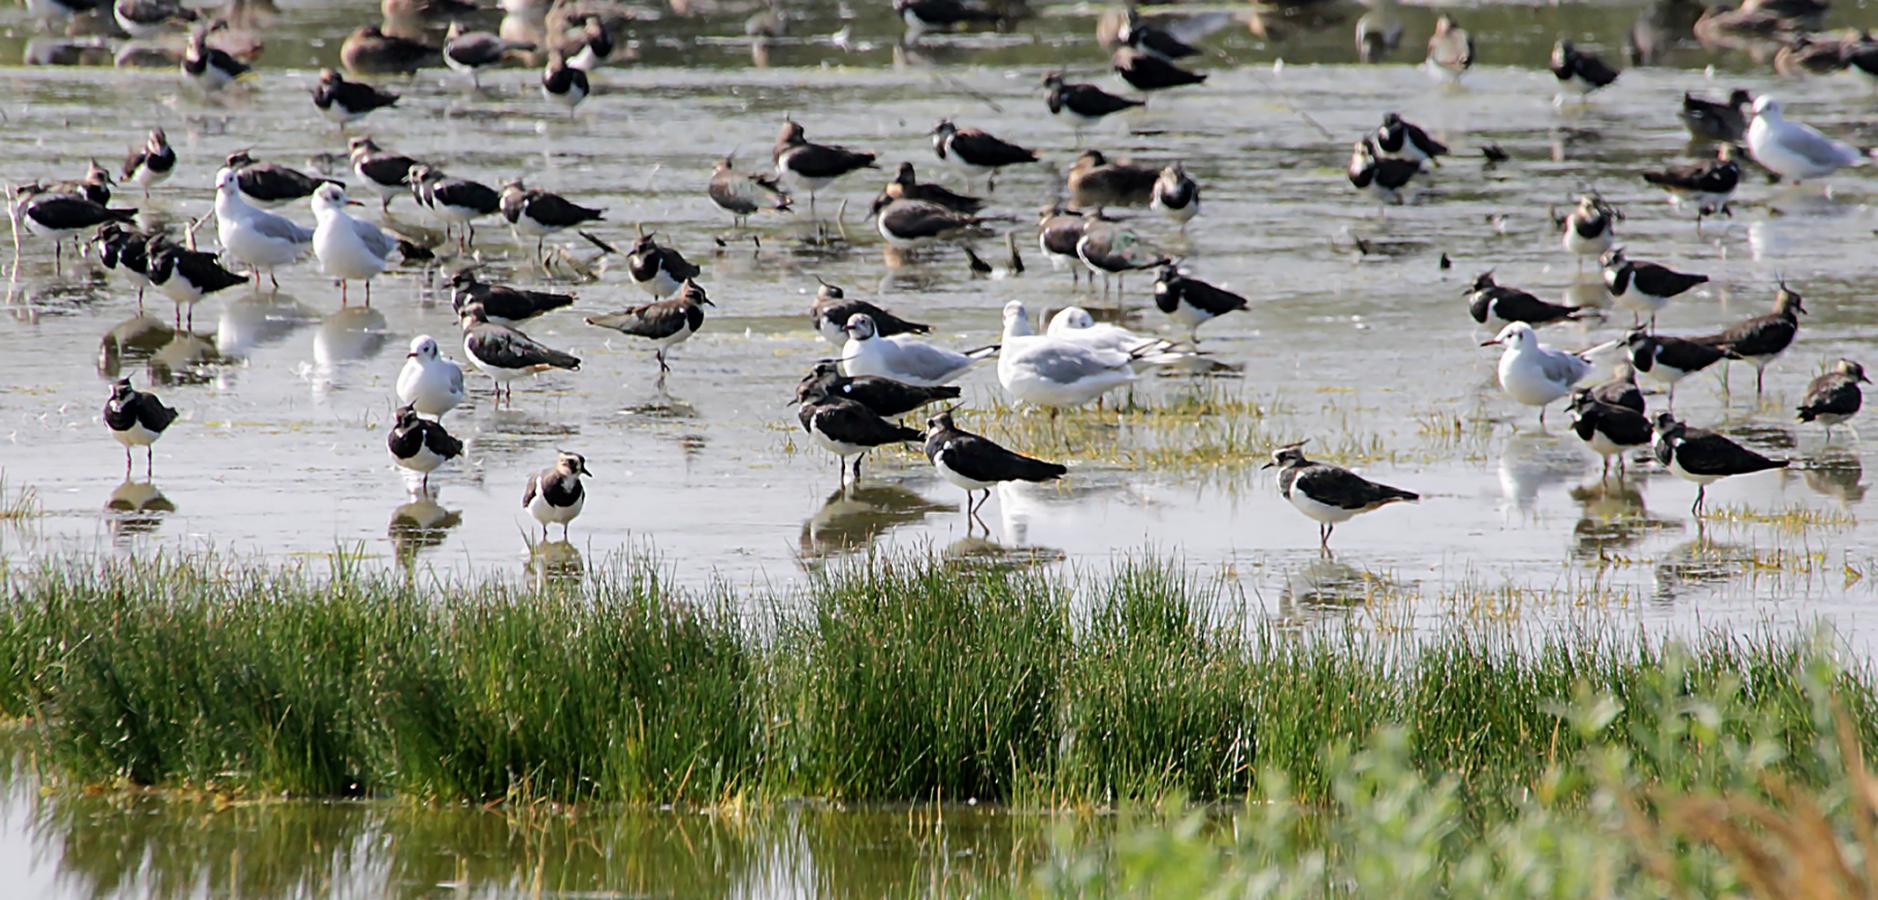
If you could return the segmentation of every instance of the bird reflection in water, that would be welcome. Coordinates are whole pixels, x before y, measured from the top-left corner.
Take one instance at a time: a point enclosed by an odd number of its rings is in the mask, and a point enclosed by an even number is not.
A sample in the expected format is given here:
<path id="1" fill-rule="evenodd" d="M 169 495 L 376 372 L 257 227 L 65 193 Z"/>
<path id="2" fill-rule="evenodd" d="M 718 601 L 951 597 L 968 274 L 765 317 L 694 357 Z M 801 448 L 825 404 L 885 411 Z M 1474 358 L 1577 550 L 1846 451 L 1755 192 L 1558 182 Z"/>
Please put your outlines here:
<path id="1" fill-rule="evenodd" d="M 1712 594 L 1723 585 L 1745 576 L 1757 576 L 1765 570 L 1753 547 L 1712 540 L 1699 526 L 1696 538 L 1672 548 L 1658 557 L 1653 570 L 1653 596 L 1660 601 L 1672 601 L 1685 594 L 1694 595 Z"/>
<path id="2" fill-rule="evenodd" d="M 1830 448 L 1812 459 L 1799 471 L 1808 488 L 1839 503 L 1843 508 L 1849 508 L 1864 500 L 1867 488 L 1862 482 L 1863 476 L 1862 462 L 1856 453 L 1844 448 Z"/>
<path id="3" fill-rule="evenodd" d="M 137 315 L 112 327 L 101 339 L 98 363 L 98 371 L 101 376 L 113 380 L 120 378 L 124 365 L 141 363 L 149 360 L 161 349 L 174 339 L 176 332 L 167 322 L 145 315 Z"/>
<path id="4" fill-rule="evenodd" d="M 531 544 L 525 571 L 539 587 L 577 587 L 584 577 L 584 563 L 580 552 L 569 540 L 545 541 Z"/>
<path id="5" fill-rule="evenodd" d="M 897 527 L 915 524 L 932 514 L 952 512 L 952 506 L 931 502 L 921 495 L 897 484 L 877 483 L 858 483 L 847 485 L 830 494 L 815 513 L 803 523 L 799 537 L 799 550 L 804 560 L 823 560 L 833 556 L 870 548 L 883 534 Z"/>
<path id="6" fill-rule="evenodd" d="M 1585 483 L 1570 489 L 1570 497 L 1581 506 L 1580 517 L 1573 529 L 1572 556 L 1580 560 L 1607 560 L 1615 551 L 1634 546 L 1651 531 L 1683 528 L 1679 520 L 1650 517 L 1640 487 L 1641 480 L 1609 478 Z"/>
<path id="7" fill-rule="evenodd" d="M 177 507 L 150 481 L 133 481 L 128 478 L 113 489 L 107 500 L 104 510 L 107 526 L 115 543 L 121 545 L 134 538 L 154 533 L 160 526 L 166 515 L 175 511 Z"/>
<path id="8" fill-rule="evenodd" d="M 422 552 L 440 547 L 447 539 L 449 532 L 462 523 L 461 512 L 447 509 L 438 502 L 438 490 L 433 488 L 427 492 L 421 491 L 393 510 L 388 527 L 388 536 L 393 546 L 395 557 L 401 565 L 410 566 Z"/>
<path id="9" fill-rule="evenodd" d="M 1564 483 L 1578 476 L 1589 463 L 1576 445 L 1576 439 L 1569 434 L 1521 432 L 1509 438 L 1499 457 L 1498 475 L 1503 497 L 1517 512 L 1531 514 L 1539 492 L 1544 488 Z"/>
<path id="10" fill-rule="evenodd" d="M 1295 623 L 1321 618 L 1326 614 L 1342 615 L 1357 609 L 1367 609 L 1378 599 L 1412 593 L 1414 588 L 1377 573 L 1338 561 L 1333 557 L 1315 556 L 1301 566 L 1287 572 L 1279 600 L 1281 620 Z"/>
<path id="11" fill-rule="evenodd" d="M 247 295 L 224 303 L 217 324 L 215 344 L 225 358 L 244 358 L 250 356 L 260 347 L 283 340 L 296 330 L 318 320 L 318 312 L 278 291 Z"/>
<path id="12" fill-rule="evenodd" d="M 347 363 L 370 359 L 378 355 L 388 339 L 387 321 L 382 312 L 368 307 L 354 307 L 346 306 L 320 319 L 313 341 L 314 372 L 312 380 L 315 396 L 325 395 L 340 385 L 341 374 L 348 369 Z"/>

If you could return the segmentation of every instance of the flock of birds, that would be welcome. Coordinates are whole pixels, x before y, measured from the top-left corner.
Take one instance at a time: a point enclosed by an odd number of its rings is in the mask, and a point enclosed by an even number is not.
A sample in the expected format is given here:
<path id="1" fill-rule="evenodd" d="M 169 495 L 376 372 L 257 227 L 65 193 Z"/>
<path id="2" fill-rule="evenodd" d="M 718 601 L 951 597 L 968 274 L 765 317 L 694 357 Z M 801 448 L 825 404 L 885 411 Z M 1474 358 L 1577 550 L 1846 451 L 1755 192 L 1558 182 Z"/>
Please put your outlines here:
<path id="1" fill-rule="evenodd" d="M 998 343 L 959 350 L 928 341 L 929 327 L 821 283 L 810 324 L 839 354 L 816 364 L 796 388 L 797 420 L 813 442 L 834 455 L 844 483 L 874 448 L 918 443 L 938 475 L 965 491 L 968 524 L 999 482 L 1057 480 L 1069 470 L 960 428 L 949 405 L 909 428 L 899 418 L 959 398 L 958 378 L 994 357 L 998 381 L 1015 404 L 1050 411 L 1087 406 L 1153 372 L 1203 363 L 1199 329 L 1214 318 L 1249 309 L 1247 298 L 1193 276 L 1111 209 L 1145 206 L 1185 231 L 1201 212 L 1201 189 L 1181 164 L 1142 166 L 1085 148 L 1066 172 L 1061 201 L 1039 211 L 1036 247 L 1054 265 L 1123 293 L 1129 272 L 1151 272 L 1153 303 L 1174 328 L 1170 337 L 1133 332 L 1070 305 L 1037 331 L 1023 302 L 1006 304 Z M 376 197 L 382 210 L 408 195 L 467 253 L 476 246 L 478 221 L 501 221 L 545 266 L 547 239 L 571 230 L 606 253 L 619 253 L 649 302 L 584 320 L 649 346 L 664 379 L 671 350 L 702 330 L 710 306 L 701 268 L 643 229 L 623 254 L 591 232 L 606 212 L 514 180 L 492 187 L 354 135 L 346 145 L 351 177 L 343 181 L 234 153 L 214 176 L 215 253 L 196 248 L 194 225 L 181 236 L 138 228 L 138 210 L 111 205 L 126 184 L 148 193 L 177 170 L 177 155 L 160 127 L 130 153 L 116 176 L 94 162 L 82 179 L 18 186 L 9 209 L 22 232 L 49 241 L 56 270 L 72 242 L 143 291 L 152 287 L 174 301 L 179 327 L 203 298 L 252 283 L 312 256 L 348 305 L 350 282 L 362 282 L 364 305 L 395 256 L 423 260 L 432 252 L 360 213 L 357 195 Z M 1670 471 L 1699 485 L 1693 512 L 1700 516 L 1708 483 L 1789 464 L 1674 417 L 1674 386 L 1689 374 L 1735 359 L 1763 372 L 1796 341 L 1802 296 L 1782 282 L 1768 312 L 1711 335 L 1675 336 L 1656 331 L 1657 320 L 1708 277 L 1629 257 L 1616 238 L 1623 214 L 1591 192 L 1560 223 L 1563 251 L 1598 266 L 1613 302 L 1634 315 L 1628 332 L 1584 352 L 1542 344 L 1536 328 L 1604 316 L 1596 310 L 1553 303 L 1482 274 L 1466 292 L 1472 319 L 1497 331 L 1498 383 L 1510 399 L 1540 409 L 1566 399 L 1575 433 L 1609 465 L 1641 447 Z M 385 26 L 361 28 L 346 39 L 340 56 L 354 73 L 406 72 L 437 61 L 468 74 L 546 49 L 540 86 L 546 98 L 571 112 L 591 91 L 588 73 L 616 54 L 624 12 L 594 0 L 556 0 L 541 11 L 546 28 L 532 40 L 464 28 L 477 9 L 454 0 L 384 0 Z M 1725 215 L 1748 159 L 1781 180 L 1815 180 L 1868 160 L 1867 153 L 1784 116 L 1777 100 L 1739 92 L 1720 102 L 1685 95 L 1681 117 L 1693 136 L 1717 145 L 1715 159 L 1641 174 L 1697 216 Z M 1185 67 L 1215 16 L 1150 21 L 1131 9 L 1103 24 L 1123 94 L 1055 72 L 1044 77 L 1040 104 L 1077 133 L 1143 104 L 1158 91 L 1201 89 L 1208 75 Z M 572 295 L 484 281 L 472 265 L 450 276 L 464 358 L 510 403 L 517 380 L 550 370 L 579 370 L 581 359 L 530 337 L 520 326 L 574 304 Z M 802 194 L 813 217 L 818 196 L 849 176 L 880 168 L 877 154 L 811 140 L 803 123 L 785 120 L 765 171 L 742 171 L 729 156 L 717 161 L 704 193 L 739 226 L 755 214 L 791 212 Z M 386 443 L 392 460 L 421 479 L 465 452 L 443 421 L 470 394 L 465 371 L 432 335 L 413 336 L 397 383 L 399 407 Z M 868 213 L 890 253 L 914 255 L 988 233 L 983 199 L 919 181 L 912 162 L 902 162 Z M 1324 549 L 1337 523 L 1419 495 L 1307 457 L 1296 443 L 1271 452 L 1280 494 L 1317 524 Z M 1353 144 L 1348 182 L 1383 203 L 1401 203 L 1451 149 L 1393 111 Z M 211 40 L 226 27 L 170 0 L 117 0 L 111 14 L 133 36 L 188 27 L 182 72 L 203 91 L 225 90 L 247 66 Z M 1039 162 L 1039 152 L 946 119 L 929 132 L 936 158 L 992 192 L 1000 169 Z M 551 466 L 528 477 L 521 504 L 542 527 L 568 526 L 584 506 L 585 457 L 562 451 Z M 132 465 L 132 447 L 152 448 L 179 414 L 125 377 L 114 384 L 102 419 Z M 1838 360 L 1809 386 L 1797 415 L 1833 428 L 1858 412 L 1867 378 L 1857 361 Z M 910 42 L 953 27 L 1008 27 L 1010 12 L 953 0 L 895 0 Z M 398 103 L 398 94 L 326 69 L 311 93 L 315 108 L 341 128 Z M 1560 40 L 1550 62 L 1562 92 L 1588 97 L 1622 74 L 1597 56 Z M 1456 81 L 1474 64 L 1474 38 L 1444 14 L 1428 44 L 1427 69 Z M 1782 34 L 1804 34 L 1810 0 L 1749 0 L 1756 15 L 1780 21 Z M 1372 60 L 1399 42 L 1367 15 L 1358 26 L 1358 52 Z M 99 12 L 102 0 L 30 0 L 34 13 L 50 18 Z M 1863 67 L 1875 57 L 1866 35 L 1832 43 L 1845 66 Z M 1651 416 L 1638 378 L 1666 389 L 1667 406 Z M 392 24 L 446 25 L 440 44 Z M 312 227 L 284 210 L 300 202 L 312 212 Z M 1023 270 L 1012 242 L 1008 271 Z"/>

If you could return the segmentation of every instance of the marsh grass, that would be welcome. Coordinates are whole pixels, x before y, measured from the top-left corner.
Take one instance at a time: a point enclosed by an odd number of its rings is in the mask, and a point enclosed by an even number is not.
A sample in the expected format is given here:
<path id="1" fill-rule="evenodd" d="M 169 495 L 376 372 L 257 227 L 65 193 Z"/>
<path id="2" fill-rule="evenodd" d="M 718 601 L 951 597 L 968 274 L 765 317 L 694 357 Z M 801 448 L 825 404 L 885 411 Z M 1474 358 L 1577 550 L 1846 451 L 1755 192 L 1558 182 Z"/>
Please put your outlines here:
<path id="1" fill-rule="evenodd" d="M 1324 751 L 1400 728 L 1417 770 L 1452 778 L 1470 807 L 1490 808 L 1539 789 L 1557 767 L 1598 745 L 1633 754 L 1663 783 L 1702 783 L 1721 751 L 1750 740 L 1778 749 L 1782 777 L 1817 782 L 1821 703 L 1837 703 L 1866 746 L 1878 738 L 1872 672 L 1839 664 L 1829 647 L 1796 638 L 1710 636 L 1683 648 L 1593 630 L 1516 638 L 1470 629 L 1403 639 L 1352 628 L 1289 630 L 1228 586 L 1196 581 L 1172 561 L 1126 561 L 1105 575 L 1056 575 L 1014 565 L 893 555 L 832 567 L 796 592 L 676 591 L 651 560 L 634 556 L 591 566 L 586 579 L 527 586 L 505 579 L 441 580 L 367 569 L 347 557 L 283 568 L 212 558 L 74 562 L 6 572 L 0 619 L 0 711 L 30 718 L 56 770 L 70 780 L 316 796 L 389 795 L 476 802 L 545 800 L 720 804 L 811 796 L 847 801 L 984 800 L 1050 807 L 1256 796 L 1269 773 L 1283 772 L 1296 796 L 1324 800 L 1336 785 Z M 1574 731 L 1564 710 L 1586 694 L 1619 698 L 1609 730 Z M 1684 695 L 1731 703 L 1716 727 L 1694 730 Z"/>
<path id="2" fill-rule="evenodd" d="M 0 476 L 0 522 L 19 522 L 40 517 L 44 514 L 42 505 L 35 488 L 30 485 L 22 486 L 15 491 L 2 474 Z"/>

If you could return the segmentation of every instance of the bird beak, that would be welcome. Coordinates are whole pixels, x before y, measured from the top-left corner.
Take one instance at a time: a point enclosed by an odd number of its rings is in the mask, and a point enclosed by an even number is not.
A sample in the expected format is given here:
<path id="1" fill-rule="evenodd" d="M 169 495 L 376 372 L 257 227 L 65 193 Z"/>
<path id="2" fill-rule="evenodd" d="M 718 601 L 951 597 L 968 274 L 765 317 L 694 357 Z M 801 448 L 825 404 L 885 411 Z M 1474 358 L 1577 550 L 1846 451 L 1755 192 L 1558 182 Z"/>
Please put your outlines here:
<path id="1" fill-rule="evenodd" d="M 365 204 L 361 201 L 353 199 L 347 199 L 344 205 L 351 206 L 364 206 Z"/>
<path id="2" fill-rule="evenodd" d="M 1261 466 L 1260 467 L 1261 471 L 1267 469 L 1274 467 L 1277 463 L 1268 461 L 1268 462 Z"/>
<path id="3" fill-rule="evenodd" d="M 1496 346 L 1502 343 L 1500 339 L 1496 337 L 1493 339 L 1481 342 L 1480 346 L 1484 347 L 1489 346 Z"/>
<path id="4" fill-rule="evenodd" d="M 579 474 L 590 477 L 594 477 L 592 472 L 582 463 L 579 468 Z"/>
<path id="5" fill-rule="evenodd" d="M 406 358 L 416 358 L 418 354 L 414 352 L 407 352 Z"/>

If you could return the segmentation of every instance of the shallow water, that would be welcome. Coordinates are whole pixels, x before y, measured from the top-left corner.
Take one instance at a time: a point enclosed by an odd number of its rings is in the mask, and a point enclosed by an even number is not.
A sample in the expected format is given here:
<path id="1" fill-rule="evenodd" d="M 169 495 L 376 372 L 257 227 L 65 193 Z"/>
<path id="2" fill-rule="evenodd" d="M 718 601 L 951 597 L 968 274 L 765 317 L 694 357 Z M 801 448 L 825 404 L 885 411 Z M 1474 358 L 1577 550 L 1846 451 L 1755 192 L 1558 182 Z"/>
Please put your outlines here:
<path id="1" fill-rule="evenodd" d="M 289 560 L 343 553 L 394 564 L 546 574 L 628 547 L 655 549 L 684 583 L 786 584 L 832 560 L 907 547 L 1102 568 L 1121 553 L 1176 552 L 1197 572 L 1231 578 L 1264 611 L 1297 623 L 1349 618 L 1387 628 L 1436 628 L 1460 619 L 1545 627 L 1581 621 L 1663 631 L 1828 620 L 1867 648 L 1878 634 L 1866 614 L 1878 538 L 1865 472 L 1873 452 L 1843 431 L 1831 446 L 1788 412 L 1820 365 L 1842 355 L 1878 364 L 1878 314 L 1865 297 L 1877 191 L 1867 169 L 1803 190 L 1744 183 L 1732 217 L 1694 228 L 1634 174 L 1694 153 L 1672 114 L 1682 91 L 1776 90 L 1792 116 L 1869 146 L 1873 90 L 1855 76 L 1780 80 L 1742 58 L 1680 48 L 1579 108 L 1554 109 L 1543 57 L 1560 32 L 1615 53 L 1641 10 L 1615 4 L 1470 11 L 1483 62 L 1460 90 L 1439 87 L 1410 65 L 1350 66 L 1348 21 L 1266 42 L 1235 26 L 1215 36 L 1209 84 L 1091 133 L 1089 144 L 1143 161 L 1183 160 L 1205 189 L 1206 212 L 1184 236 L 1144 212 L 1136 223 L 1202 277 L 1252 296 L 1253 311 L 1205 326 L 1214 374 L 1143 379 L 1122 422 L 1087 414 L 1059 438 L 1040 420 L 982 413 L 1002 394 L 988 365 L 966 377 L 963 424 L 1072 467 L 1062 484 L 1001 490 L 984 512 L 989 533 L 969 530 L 955 490 L 912 453 L 875 453 L 862 486 L 840 491 L 831 459 L 806 441 L 785 401 L 812 360 L 835 352 L 804 327 L 815 275 L 936 327 L 937 341 L 960 348 L 994 341 L 1003 303 L 1022 299 L 1035 316 L 1073 302 L 1103 307 L 1035 253 L 1033 210 L 1056 195 L 1075 139 L 1044 113 L 1037 80 L 1055 64 L 1099 76 L 1087 10 L 1050 7 L 1019 35 L 961 38 L 914 53 L 893 50 L 894 21 L 875 11 L 854 22 L 851 53 L 825 40 L 842 22 L 823 10 L 765 49 L 742 37 L 743 9 L 640 25 L 640 65 L 602 71 L 597 94 L 571 123 L 542 102 L 529 69 L 486 73 L 482 92 L 440 68 L 395 83 L 402 107 L 364 123 L 382 144 L 492 184 L 514 175 L 608 211 L 598 237 L 623 245 L 641 222 L 701 264 L 715 308 L 661 386 L 650 353 L 581 323 L 581 316 L 645 301 L 615 261 L 575 305 L 526 327 L 532 335 L 584 357 L 583 369 L 518 383 L 513 408 L 493 409 L 483 377 L 448 426 L 470 445 L 465 462 L 440 470 L 425 501 L 382 449 L 404 345 L 427 332 L 461 359 L 443 277 L 411 264 L 378 281 L 372 308 L 346 307 L 310 262 L 284 271 L 279 293 L 235 290 L 196 309 L 193 329 L 170 331 L 170 305 L 153 291 L 142 319 L 131 291 L 84 260 L 55 275 L 47 247 L 29 242 L 0 318 L 0 462 L 9 496 L 32 487 L 44 515 L 0 522 L 0 552 L 9 563 L 74 553 L 128 554 L 208 548 Z M 1694 487 L 1646 464 L 1607 484 L 1555 405 L 1545 430 L 1493 386 L 1495 356 L 1465 313 L 1460 291 L 1481 269 L 1544 295 L 1601 303 L 1603 290 L 1560 249 L 1549 212 L 1589 185 L 1622 206 L 1631 255 L 1708 273 L 1715 281 L 1663 314 L 1664 331 L 1697 334 L 1764 310 L 1783 276 L 1813 312 L 1758 403 L 1740 366 L 1729 395 L 1707 374 L 1679 390 L 1678 414 L 1806 465 L 1714 485 L 1706 528 L 1687 514 Z M 140 204 L 152 219 L 185 222 L 209 211 L 214 168 L 234 148 L 295 165 L 343 150 L 341 134 L 315 115 L 303 92 L 354 20 L 342 10 L 287 5 L 256 80 L 219 98 L 197 96 L 169 70 L 0 69 L 7 140 L 0 180 L 79 176 L 87 154 L 113 161 L 151 125 L 164 124 L 183 159 L 178 175 Z M 923 135 L 943 115 L 1044 150 L 1048 163 L 1002 176 L 990 208 L 1024 253 L 1024 275 L 971 280 L 958 250 L 891 267 L 862 214 L 880 179 L 852 177 L 818 199 L 824 221 L 845 201 L 845 222 L 818 229 L 807 214 L 760 218 L 740 236 L 702 194 L 712 159 L 735 149 L 741 168 L 759 169 L 785 112 L 805 122 L 811 138 L 865 147 L 959 189 Z M 1341 526 L 1331 560 L 1257 467 L 1268 445 L 1309 438 L 1315 450 L 1426 497 Z M 1458 148 L 1414 203 L 1381 216 L 1342 177 L 1350 141 L 1393 108 Z M 121 373 L 155 389 L 185 417 L 158 446 L 154 481 L 122 479 L 121 451 L 97 423 L 109 381 Z M 584 452 L 595 477 L 571 542 L 531 555 L 521 485 L 558 447 Z M 478 235 L 491 276 L 539 286 L 523 246 L 489 224 Z M 1107 309 L 1141 331 L 1162 328 L 1141 276 Z M 1624 315 L 1543 332 L 1547 342 L 1581 348 L 1621 333 Z M 23 9 L 0 9 L 0 60 L 27 53 Z M 1198 421 L 1153 413 L 1195 401 L 1233 409 Z M 1409 9 L 1408 49 L 1426 38 L 1429 11 Z M 1492 142 L 1513 158 L 1488 169 L 1477 149 Z M 1004 262 L 997 237 L 977 242 L 981 256 Z M 344 841 L 391 840 L 367 828 Z M 392 213 L 418 222 L 408 197 Z"/>

